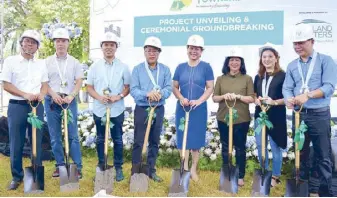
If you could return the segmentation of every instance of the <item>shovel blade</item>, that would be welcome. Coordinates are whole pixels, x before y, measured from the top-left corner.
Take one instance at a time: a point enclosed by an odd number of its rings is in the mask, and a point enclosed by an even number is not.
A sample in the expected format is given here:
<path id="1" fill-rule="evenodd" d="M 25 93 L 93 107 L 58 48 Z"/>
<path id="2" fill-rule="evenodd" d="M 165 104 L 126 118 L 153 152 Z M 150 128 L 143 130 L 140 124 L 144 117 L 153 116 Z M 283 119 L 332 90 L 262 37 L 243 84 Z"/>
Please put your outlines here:
<path id="1" fill-rule="evenodd" d="M 79 190 L 79 186 L 78 171 L 77 167 L 75 164 L 71 164 L 70 163 L 69 168 L 67 171 L 67 166 L 59 166 L 60 182 L 60 188 L 61 192 L 69 192 Z"/>
<path id="2" fill-rule="evenodd" d="M 270 187 L 271 183 L 272 173 L 271 171 L 264 171 L 264 175 L 261 169 L 255 169 L 254 173 L 253 182 L 252 196 L 269 196 L 270 192 Z"/>
<path id="3" fill-rule="evenodd" d="M 111 194 L 113 191 L 113 187 L 114 175 L 112 166 L 109 166 L 108 164 L 108 168 L 105 170 L 104 171 L 102 167 L 96 167 L 96 173 L 94 187 L 94 191 L 96 195 L 100 190 L 105 190 L 107 194 Z"/>
<path id="4" fill-rule="evenodd" d="M 171 197 L 187 197 L 187 196 L 189 185 L 190 178 L 191 176 L 189 171 L 184 171 L 181 177 L 180 170 L 180 169 L 175 169 L 174 171 L 173 169 L 172 176 L 168 196 Z"/>
<path id="5" fill-rule="evenodd" d="M 130 186 L 129 187 L 130 192 L 146 192 L 148 191 L 149 183 L 149 167 L 147 164 L 137 163 L 138 164 L 133 164 L 131 170 Z"/>
<path id="6" fill-rule="evenodd" d="M 223 192 L 235 194 L 239 193 L 238 192 L 238 169 L 236 166 L 232 166 L 229 170 L 228 165 L 224 165 L 221 170 L 220 177 L 220 183 L 219 190 Z"/>
<path id="7" fill-rule="evenodd" d="M 296 184 L 296 180 L 294 179 L 288 179 L 286 183 L 286 190 L 285 197 L 308 197 L 309 195 L 309 186 L 307 181 L 299 181 L 297 186 Z"/>
<path id="8" fill-rule="evenodd" d="M 26 167 L 24 173 L 25 173 L 24 178 L 24 193 L 31 194 L 43 193 L 44 189 L 44 167 L 42 166 L 38 166 L 37 165 L 35 173 L 33 167 Z"/>

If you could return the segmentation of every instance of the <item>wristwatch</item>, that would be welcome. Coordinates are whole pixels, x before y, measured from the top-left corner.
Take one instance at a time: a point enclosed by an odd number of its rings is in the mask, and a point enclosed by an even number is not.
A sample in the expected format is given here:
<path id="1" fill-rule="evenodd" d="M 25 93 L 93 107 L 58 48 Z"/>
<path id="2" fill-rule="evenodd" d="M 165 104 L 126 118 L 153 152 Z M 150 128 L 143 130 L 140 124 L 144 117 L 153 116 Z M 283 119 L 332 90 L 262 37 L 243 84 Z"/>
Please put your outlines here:
<path id="1" fill-rule="evenodd" d="M 124 98 L 124 96 L 121 92 L 119 95 L 121 98 Z"/>

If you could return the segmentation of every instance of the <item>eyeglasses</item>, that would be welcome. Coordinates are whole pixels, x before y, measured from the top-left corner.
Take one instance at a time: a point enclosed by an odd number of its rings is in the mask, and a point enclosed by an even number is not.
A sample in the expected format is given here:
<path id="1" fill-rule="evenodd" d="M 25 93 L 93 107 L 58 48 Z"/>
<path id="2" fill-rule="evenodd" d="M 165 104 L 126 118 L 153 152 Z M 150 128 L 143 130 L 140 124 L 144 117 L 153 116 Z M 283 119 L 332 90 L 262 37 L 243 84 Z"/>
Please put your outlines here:
<path id="1" fill-rule="evenodd" d="M 160 52 L 157 50 L 146 50 L 145 52 L 149 54 L 154 53 L 152 54 L 156 54 Z"/>
<path id="2" fill-rule="evenodd" d="M 31 39 L 29 39 L 25 38 L 22 42 L 25 44 L 37 45 L 37 42 L 35 40 Z"/>

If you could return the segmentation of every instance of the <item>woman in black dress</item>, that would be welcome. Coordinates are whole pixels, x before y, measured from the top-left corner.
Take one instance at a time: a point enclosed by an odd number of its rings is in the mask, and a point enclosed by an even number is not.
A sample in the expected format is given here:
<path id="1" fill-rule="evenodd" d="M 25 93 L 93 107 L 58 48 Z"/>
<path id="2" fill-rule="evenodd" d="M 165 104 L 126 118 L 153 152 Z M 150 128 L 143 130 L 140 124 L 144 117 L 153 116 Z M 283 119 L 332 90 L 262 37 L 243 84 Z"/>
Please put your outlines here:
<path id="1" fill-rule="evenodd" d="M 267 112 L 270 121 L 273 125 L 272 129 L 267 129 L 267 139 L 269 138 L 272 154 L 273 162 L 271 187 L 275 186 L 280 182 L 279 178 L 281 174 L 282 162 L 282 152 L 281 148 L 284 149 L 287 147 L 287 136 L 286 113 L 286 109 L 283 98 L 282 87 L 285 77 L 285 72 L 280 68 L 279 61 L 279 53 L 272 47 L 266 46 L 261 49 L 260 56 L 259 70 L 254 81 L 254 91 L 256 95 L 255 104 L 256 104 L 255 115 L 255 127 L 257 127 L 257 123 L 256 119 L 258 118 L 261 111 L 260 105 L 263 100 L 271 106 Z M 261 159 L 261 133 L 255 134 L 258 150 L 259 159 Z M 268 162 L 270 160 L 265 160 L 265 167 L 267 170 L 269 165 Z M 266 159 L 268 159 L 267 145 L 266 147 Z"/>

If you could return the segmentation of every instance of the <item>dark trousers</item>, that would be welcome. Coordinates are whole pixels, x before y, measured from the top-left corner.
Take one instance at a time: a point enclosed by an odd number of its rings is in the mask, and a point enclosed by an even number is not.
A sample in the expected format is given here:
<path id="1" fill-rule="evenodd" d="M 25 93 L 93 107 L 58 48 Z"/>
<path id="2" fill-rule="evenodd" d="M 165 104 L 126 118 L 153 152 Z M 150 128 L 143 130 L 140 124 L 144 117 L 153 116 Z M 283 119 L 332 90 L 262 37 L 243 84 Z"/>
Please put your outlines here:
<path id="1" fill-rule="evenodd" d="M 309 180 L 310 160 L 309 162 L 310 147 L 309 149 L 310 142 L 312 142 L 314 153 L 316 160 L 316 164 L 314 169 L 316 169 L 318 174 L 316 177 L 318 177 L 321 184 L 323 184 L 328 187 L 327 191 L 331 194 L 332 167 L 331 156 L 331 144 L 330 140 L 331 134 L 331 130 L 330 121 L 331 117 L 329 108 L 322 109 L 310 110 L 303 110 L 300 114 L 300 119 L 304 121 L 308 128 L 307 132 L 305 134 L 305 140 L 303 148 L 300 152 L 300 175 L 301 179 L 305 180 Z M 318 193 L 319 188 L 310 188 L 311 193 Z M 293 116 L 293 137 L 295 133 L 295 124 L 294 113 Z"/>
<path id="2" fill-rule="evenodd" d="M 147 163 L 150 169 L 149 171 L 151 174 L 156 172 L 155 165 L 158 154 L 159 146 L 160 135 L 162 130 L 164 115 L 164 106 L 158 106 L 155 110 L 156 116 L 153 120 L 153 124 L 152 124 L 149 136 L 147 154 Z M 149 107 L 136 106 L 134 113 L 134 118 L 135 116 L 134 123 L 135 128 L 134 135 L 134 142 L 132 154 L 132 164 L 136 164 L 141 162 L 142 146 L 143 148 L 145 134 L 147 125 L 147 121 L 146 120 L 149 113 L 145 110 Z"/>
<path id="3" fill-rule="evenodd" d="M 235 124 L 233 126 L 233 144 L 235 148 L 235 151 L 236 163 L 239 168 L 239 177 L 240 179 L 244 178 L 245 174 L 246 158 L 246 145 L 247 135 L 249 128 L 249 126 L 250 122 L 243 122 L 245 123 Z M 223 121 L 218 121 L 218 127 L 220 134 L 220 139 L 222 146 L 222 151 L 223 165 L 228 164 L 228 155 L 229 133 L 229 128 L 226 123 L 222 122 Z"/>
<path id="4" fill-rule="evenodd" d="M 32 110 L 29 104 L 25 101 L 14 100 L 10 100 L 8 108 L 8 124 L 9 130 L 10 152 L 11 172 L 14 181 L 21 181 L 24 176 L 24 172 L 22 166 L 22 156 L 26 135 L 26 130 L 28 126 L 28 133 L 30 144 L 31 146 L 32 140 L 32 127 L 27 121 L 28 115 Z M 41 154 L 42 131 L 37 129 L 36 132 L 36 148 L 37 154 L 35 163 L 42 166 Z M 43 115 L 44 111 L 43 104 L 40 103 L 37 109 L 37 115 L 40 120 L 43 121 Z"/>
<path id="5" fill-rule="evenodd" d="M 114 147 L 114 165 L 116 169 L 121 169 L 123 164 L 123 138 L 122 140 L 123 133 L 122 126 L 123 128 L 124 116 L 124 112 L 117 117 L 113 117 L 109 120 L 113 123 L 114 127 L 110 129 L 110 135 L 113 141 Z M 101 121 L 101 117 L 99 117 L 94 114 L 94 120 L 96 125 L 97 135 L 96 142 L 96 146 L 98 157 L 98 165 L 104 165 L 104 151 L 105 129 L 105 125 L 102 125 Z"/>

